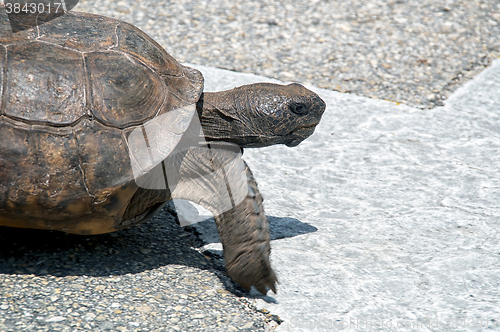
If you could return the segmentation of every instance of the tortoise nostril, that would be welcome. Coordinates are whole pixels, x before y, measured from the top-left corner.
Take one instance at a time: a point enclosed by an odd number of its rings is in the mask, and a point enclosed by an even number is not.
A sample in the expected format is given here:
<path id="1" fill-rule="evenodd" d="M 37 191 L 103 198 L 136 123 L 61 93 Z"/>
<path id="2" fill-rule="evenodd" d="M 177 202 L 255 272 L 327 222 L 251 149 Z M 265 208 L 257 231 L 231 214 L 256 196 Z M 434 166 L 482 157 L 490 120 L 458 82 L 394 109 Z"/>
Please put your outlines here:
<path id="1" fill-rule="evenodd" d="M 291 105 L 290 106 L 290 110 L 294 113 L 300 115 L 304 115 L 308 113 L 308 108 L 303 104 L 293 104 Z"/>

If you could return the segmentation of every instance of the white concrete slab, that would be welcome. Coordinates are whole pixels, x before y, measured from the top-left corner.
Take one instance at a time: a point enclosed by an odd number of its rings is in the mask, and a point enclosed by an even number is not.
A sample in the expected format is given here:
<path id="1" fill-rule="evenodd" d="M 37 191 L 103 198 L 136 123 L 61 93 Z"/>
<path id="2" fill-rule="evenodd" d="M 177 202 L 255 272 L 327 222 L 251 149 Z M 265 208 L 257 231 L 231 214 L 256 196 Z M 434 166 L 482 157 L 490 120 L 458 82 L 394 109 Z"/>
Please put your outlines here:
<path id="1" fill-rule="evenodd" d="M 500 60 L 496 60 L 491 67 L 456 92 L 444 106 L 426 111 L 402 105 L 314 88 L 329 105 L 314 135 L 294 149 L 281 146 L 245 151 L 244 156 L 256 176 L 272 226 L 272 261 L 280 282 L 277 294 L 257 299 L 257 304 L 284 320 L 278 331 L 378 330 L 391 331 L 461 331 L 500 330 L 500 132 Z M 255 76 L 196 66 L 205 74 L 207 90 L 212 91 L 269 79 Z"/>

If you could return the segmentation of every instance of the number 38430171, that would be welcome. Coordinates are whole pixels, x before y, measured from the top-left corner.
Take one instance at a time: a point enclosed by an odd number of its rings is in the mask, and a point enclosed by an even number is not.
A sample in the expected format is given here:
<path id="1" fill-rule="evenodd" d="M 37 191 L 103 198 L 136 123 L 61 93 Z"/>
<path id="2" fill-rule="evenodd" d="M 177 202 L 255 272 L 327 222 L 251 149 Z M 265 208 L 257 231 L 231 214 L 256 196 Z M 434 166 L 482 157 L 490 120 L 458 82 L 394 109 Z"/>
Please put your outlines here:
<path id="1" fill-rule="evenodd" d="M 40 14 L 46 12 L 53 12 L 58 13 L 59 11 L 63 11 L 62 3 L 55 3 L 51 4 L 51 3 L 46 4 L 42 3 L 27 3 L 21 4 L 19 3 L 5 2 L 5 7 L 7 14 L 33 14 L 38 13 Z"/>

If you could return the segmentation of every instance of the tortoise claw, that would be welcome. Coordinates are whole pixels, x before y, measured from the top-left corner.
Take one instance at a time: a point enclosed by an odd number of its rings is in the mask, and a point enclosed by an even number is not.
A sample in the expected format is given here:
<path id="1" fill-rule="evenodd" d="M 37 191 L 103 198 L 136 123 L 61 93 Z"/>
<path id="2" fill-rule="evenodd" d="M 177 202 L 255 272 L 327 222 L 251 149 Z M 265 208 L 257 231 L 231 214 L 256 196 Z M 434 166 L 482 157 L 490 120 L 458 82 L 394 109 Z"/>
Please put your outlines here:
<path id="1" fill-rule="evenodd" d="M 277 279 L 271 283 L 269 283 L 267 284 L 269 288 L 273 291 L 274 294 L 277 294 L 276 283 L 277 281 L 278 283 Z"/>
<path id="2" fill-rule="evenodd" d="M 277 280 L 273 273 L 273 279 L 268 279 L 265 283 L 265 284 L 256 285 L 255 287 L 261 294 L 266 295 L 267 295 L 267 293 L 268 289 L 272 290 L 274 294 L 277 294 L 276 285 Z"/>
<path id="3" fill-rule="evenodd" d="M 226 253 L 226 266 L 229 276 L 242 287 L 247 290 L 250 290 L 253 285 L 258 291 L 264 295 L 266 295 L 269 288 L 276 294 L 276 285 L 277 279 L 270 265 L 267 252 L 256 252 L 247 252 L 244 254 L 240 254 L 238 258 L 234 260 L 227 260 L 228 256 Z"/>

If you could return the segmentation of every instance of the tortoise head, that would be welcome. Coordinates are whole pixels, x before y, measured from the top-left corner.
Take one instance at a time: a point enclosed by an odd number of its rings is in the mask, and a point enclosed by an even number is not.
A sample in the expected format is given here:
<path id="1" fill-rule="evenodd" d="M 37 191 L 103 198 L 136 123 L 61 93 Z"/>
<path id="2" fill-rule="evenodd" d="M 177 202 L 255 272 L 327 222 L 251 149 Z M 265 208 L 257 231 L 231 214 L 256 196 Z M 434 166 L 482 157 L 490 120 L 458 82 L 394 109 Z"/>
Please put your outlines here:
<path id="1" fill-rule="evenodd" d="M 231 90 L 212 93 L 204 93 L 198 103 L 198 110 L 204 134 L 207 140 L 227 141 L 237 144 L 242 147 L 260 147 L 278 144 L 284 144 L 288 146 L 295 146 L 312 134 L 322 115 L 325 110 L 325 102 L 315 93 L 296 83 L 285 85 L 266 83 L 259 83 L 241 86 Z"/>

